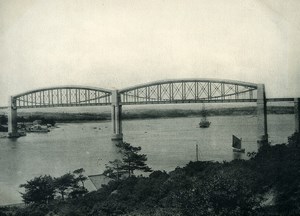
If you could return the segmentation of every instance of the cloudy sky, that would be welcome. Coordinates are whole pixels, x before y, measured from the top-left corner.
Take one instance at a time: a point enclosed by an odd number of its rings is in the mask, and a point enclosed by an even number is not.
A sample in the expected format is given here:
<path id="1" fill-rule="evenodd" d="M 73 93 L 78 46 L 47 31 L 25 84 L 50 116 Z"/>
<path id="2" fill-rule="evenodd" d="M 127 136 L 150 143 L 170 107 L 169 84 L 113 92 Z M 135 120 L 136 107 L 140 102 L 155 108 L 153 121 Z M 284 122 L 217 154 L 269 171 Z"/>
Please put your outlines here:
<path id="1" fill-rule="evenodd" d="M 268 97 L 300 97 L 300 36 L 300 1 L 296 0 L 182 0 L 134 0 L 0 0 L 0 106 L 7 105 L 8 96 L 36 88 L 61 85 L 84 85 L 116 89 L 146 82 L 164 79 L 197 78 L 215 78 L 239 80 L 257 83 L 265 83 Z"/>

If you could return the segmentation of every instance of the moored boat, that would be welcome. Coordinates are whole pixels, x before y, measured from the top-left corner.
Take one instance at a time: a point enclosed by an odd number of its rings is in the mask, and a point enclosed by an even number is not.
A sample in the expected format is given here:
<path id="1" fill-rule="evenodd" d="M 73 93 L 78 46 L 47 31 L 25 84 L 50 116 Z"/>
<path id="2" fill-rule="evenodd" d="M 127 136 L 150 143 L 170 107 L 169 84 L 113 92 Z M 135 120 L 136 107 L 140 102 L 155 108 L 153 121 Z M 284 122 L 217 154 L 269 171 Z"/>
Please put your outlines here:
<path id="1" fill-rule="evenodd" d="M 208 128 L 210 126 L 211 122 L 210 122 L 205 118 L 201 119 L 201 120 L 199 124 L 199 127 L 202 128 Z"/>
<path id="2" fill-rule="evenodd" d="M 47 127 L 44 127 L 40 125 L 35 125 L 27 129 L 27 132 L 35 132 L 42 133 L 46 133 L 50 131 Z"/>
<path id="3" fill-rule="evenodd" d="M 204 104 L 203 102 L 202 110 L 201 115 L 202 113 L 202 118 L 199 124 L 199 127 L 202 128 L 208 128 L 210 126 L 211 122 L 207 120 L 207 110 L 206 112 Z"/>
<path id="4" fill-rule="evenodd" d="M 240 139 L 234 135 L 232 135 L 232 144 L 233 152 L 245 153 L 245 149 L 243 148 L 242 147 L 242 139 Z"/>

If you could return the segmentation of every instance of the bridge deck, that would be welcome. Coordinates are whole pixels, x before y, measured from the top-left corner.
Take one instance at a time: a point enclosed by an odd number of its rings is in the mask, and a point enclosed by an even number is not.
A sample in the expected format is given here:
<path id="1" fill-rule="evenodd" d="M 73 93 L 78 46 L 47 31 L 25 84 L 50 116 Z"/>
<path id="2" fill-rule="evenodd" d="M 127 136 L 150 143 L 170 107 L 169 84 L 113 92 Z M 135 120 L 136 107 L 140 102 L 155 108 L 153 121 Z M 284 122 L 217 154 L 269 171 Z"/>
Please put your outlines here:
<path id="1" fill-rule="evenodd" d="M 122 105 L 147 104 L 168 104 L 187 103 L 232 103 L 237 102 L 235 103 L 244 102 L 255 102 L 258 100 L 254 99 L 228 99 L 226 100 L 188 100 L 184 101 L 180 100 L 171 101 L 163 101 L 135 102 L 121 103 Z M 294 98 L 266 98 L 267 102 L 294 102 Z M 99 106 L 99 104 L 88 104 L 88 106 Z M 9 107 L 5 106 L 1 106 L 0 109 L 6 109 Z M 79 104 L 77 105 L 72 105 L 75 106 L 87 106 L 84 104 Z M 106 103 L 108 104 L 101 104 L 101 106 L 110 105 L 110 103 Z M 46 106 L 35 106 L 37 108 L 44 107 Z M 32 106 L 29 106 L 25 108 L 32 108 Z M 65 106 L 73 106 L 68 104 L 68 105 Z M 54 107 L 52 106 L 47 106 L 50 107 Z M 25 107 L 21 107 L 21 109 L 23 108 Z"/>
<path id="2" fill-rule="evenodd" d="M 293 98 L 267 98 L 267 100 L 266 98 L 267 102 L 279 102 L 290 101 L 292 102 L 296 99 Z"/>

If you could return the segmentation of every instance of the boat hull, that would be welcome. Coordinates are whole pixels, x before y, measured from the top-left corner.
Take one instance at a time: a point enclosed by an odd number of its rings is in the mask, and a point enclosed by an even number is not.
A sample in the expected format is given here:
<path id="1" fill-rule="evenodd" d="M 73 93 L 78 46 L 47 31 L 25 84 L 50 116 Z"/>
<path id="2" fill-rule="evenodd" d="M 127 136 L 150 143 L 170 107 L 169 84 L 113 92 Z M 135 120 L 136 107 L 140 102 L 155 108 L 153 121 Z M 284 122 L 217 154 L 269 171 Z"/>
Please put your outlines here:
<path id="1" fill-rule="evenodd" d="M 199 125 L 200 128 L 208 128 L 209 127 L 211 123 L 209 122 L 200 122 Z"/>
<path id="2" fill-rule="evenodd" d="M 233 152 L 244 153 L 245 153 L 245 149 L 241 148 L 242 149 L 233 148 Z"/>
<path id="3" fill-rule="evenodd" d="M 48 130 L 29 130 L 26 132 L 30 132 L 41 133 L 47 133 L 50 131 Z"/>

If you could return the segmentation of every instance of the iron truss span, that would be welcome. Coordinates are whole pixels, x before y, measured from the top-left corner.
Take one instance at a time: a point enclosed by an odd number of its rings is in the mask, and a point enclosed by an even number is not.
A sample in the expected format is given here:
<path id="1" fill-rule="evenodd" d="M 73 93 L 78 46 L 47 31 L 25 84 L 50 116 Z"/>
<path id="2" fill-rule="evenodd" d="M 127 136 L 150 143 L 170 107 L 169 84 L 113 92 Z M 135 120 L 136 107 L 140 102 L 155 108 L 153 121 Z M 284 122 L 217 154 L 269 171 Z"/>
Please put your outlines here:
<path id="1" fill-rule="evenodd" d="M 209 79 L 182 79 L 180 80 L 163 80 L 135 86 L 123 89 L 117 91 L 120 105 L 135 104 L 155 104 L 178 103 L 189 103 L 210 102 L 214 103 L 227 102 L 256 102 L 257 98 L 257 84 L 245 82 L 229 80 Z M 12 107 L 17 108 L 53 107 L 80 106 L 107 105 L 112 105 L 112 90 L 100 88 L 83 86 L 60 86 L 58 87 L 54 87 L 38 89 L 19 94 L 12 97 Z"/>
<path id="2" fill-rule="evenodd" d="M 31 91 L 26 92 L 12 97 L 13 99 L 12 103 L 14 104 L 16 108 L 24 108 L 47 107 L 58 107 L 77 106 L 110 105 L 111 103 L 111 90 L 99 88 L 80 86 L 61 86 L 59 87 L 55 87 L 39 89 Z"/>
<path id="3" fill-rule="evenodd" d="M 230 80 L 204 79 L 188 79 L 186 80 L 166 80 L 139 85 L 123 89 L 119 91 L 121 100 L 121 104 L 125 105 L 128 104 L 153 104 L 176 103 L 186 103 L 209 102 L 213 102 L 217 103 L 222 102 L 256 102 L 257 98 L 257 84 Z"/>

